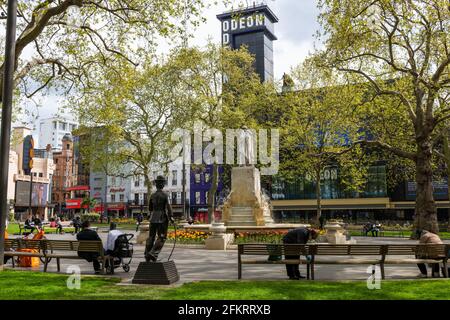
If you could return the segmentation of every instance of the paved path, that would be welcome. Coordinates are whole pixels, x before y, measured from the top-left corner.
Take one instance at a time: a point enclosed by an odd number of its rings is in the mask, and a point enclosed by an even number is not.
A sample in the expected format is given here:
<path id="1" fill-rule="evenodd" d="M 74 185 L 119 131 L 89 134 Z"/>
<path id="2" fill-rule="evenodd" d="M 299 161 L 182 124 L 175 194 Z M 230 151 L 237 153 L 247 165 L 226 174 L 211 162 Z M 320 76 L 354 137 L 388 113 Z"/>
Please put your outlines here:
<path id="1" fill-rule="evenodd" d="M 177 245 L 172 257 L 180 274 L 180 283 L 204 280 L 237 280 L 237 252 L 234 248 L 227 251 L 215 251 L 207 250 L 200 246 Z M 369 265 L 318 265 L 315 272 L 316 280 L 365 280 L 370 275 L 366 272 Z M 254 280 L 267 280 L 286 279 L 285 265 L 243 265 L 243 279 Z M 418 273 L 417 266 L 413 265 L 385 266 L 386 274 L 386 279 L 413 279 Z M 131 271 L 127 274 L 120 268 L 116 270 L 115 276 L 123 278 L 123 284 L 130 283 L 139 262 L 144 261 L 144 245 L 134 245 L 134 255 L 131 265 Z M 411 243 L 412 240 L 393 238 L 354 237 L 358 243 L 381 243 L 385 244 L 394 243 Z M 82 260 L 61 260 L 62 273 L 71 265 L 78 265 L 81 269 L 83 274 L 93 274 L 92 264 Z M 161 260 L 167 259 L 174 244 L 167 243 L 160 255 Z M 48 239 L 76 239 L 72 234 L 58 235 L 49 234 Z M 56 272 L 56 261 L 51 261 L 48 272 Z M 106 233 L 99 232 L 101 239 L 106 242 Z M 306 266 L 300 266 L 301 273 L 306 276 Z"/>

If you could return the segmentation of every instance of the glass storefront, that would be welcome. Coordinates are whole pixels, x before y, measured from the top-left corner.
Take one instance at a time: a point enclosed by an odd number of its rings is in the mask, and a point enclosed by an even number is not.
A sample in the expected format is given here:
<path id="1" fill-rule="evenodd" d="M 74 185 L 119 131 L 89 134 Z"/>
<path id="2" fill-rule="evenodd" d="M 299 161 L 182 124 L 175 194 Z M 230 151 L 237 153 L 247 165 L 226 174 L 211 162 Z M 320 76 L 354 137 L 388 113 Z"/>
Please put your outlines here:
<path id="1" fill-rule="evenodd" d="M 364 190 L 360 193 L 347 191 L 340 178 L 339 169 L 337 166 L 330 166 L 324 169 L 321 175 L 321 191 L 322 199 L 358 198 L 387 197 L 386 169 L 385 165 L 376 165 L 369 168 L 366 186 Z M 307 175 L 297 177 L 297 178 L 291 181 L 286 180 L 279 176 L 273 178 L 271 194 L 273 200 L 316 199 L 316 194 L 315 181 Z"/>

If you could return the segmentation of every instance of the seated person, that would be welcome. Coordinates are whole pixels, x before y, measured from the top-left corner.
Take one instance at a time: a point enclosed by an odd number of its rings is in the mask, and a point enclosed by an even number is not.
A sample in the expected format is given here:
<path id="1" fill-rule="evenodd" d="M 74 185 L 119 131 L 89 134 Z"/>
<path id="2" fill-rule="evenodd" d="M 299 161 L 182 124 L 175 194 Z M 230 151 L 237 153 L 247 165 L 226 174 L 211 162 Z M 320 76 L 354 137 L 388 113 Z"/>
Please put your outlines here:
<path id="1" fill-rule="evenodd" d="M 34 219 L 33 220 L 35 226 L 39 229 L 43 228 L 42 227 L 42 220 L 36 215 Z"/>
<path id="2" fill-rule="evenodd" d="M 30 233 L 33 233 L 36 229 L 35 224 L 31 216 L 31 215 L 25 220 L 24 225 L 24 230 L 30 230 Z"/>
<path id="3" fill-rule="evenodd" d="M 81 226 L 82 230 L 78 233 L 76 237 L 78 241 L 88 240 L 93 241 L 101 241 L 101 240 L 96 231 L 90 229 L 90 222 L 88 221 L 84 221 Z M 88 252 L 78 251 L 78 256 L 82 258 L 83 258 L 89 262 L 93 262 L 93 264 L 94 270 L 96 274 L 100 273 L 100 264 L 98 260 L 99 254 L 94 252 Z"/>
<path id="4" fill-rule="evenodd" d="M 364 235 L 367 236 L 368 234 L 372 229 L 372 224 L 370 223 L 366 223 L 363 228 Z"/>
<path id="5" fill-rule="evenodd" d="M 56 227 L 56 232 L 60 234 L 63 233 L 63 227 L 61 223 L 61 219 L 58 217 L 57 216 L 55 221 Z"/>
<path id="6" fill-rule="evenodd" d="M 415 233 L 414 239 L 418 239 L 420 244 L 444 244 L 438 235 L 428 231 L 427 230 L 417 229 Z M 428 276 L 427 267 L 424 263 L 417 264 L 420 271 L 419 275 L 417 277 L 421 278 L 425 278 Z M 432 278 L 439 277 L 439 263 L 435 263 L 437 264 L 432 264 Z M 417 258 L 433 258 L 431 257 L 423 257 L 420 255 L 416 255 Z"/>
<path id="7" fill-rule="evenodd" d="M 112 222 L 110 225 L 110 230 L 107 237 L 107 240 L 104 246 L 105 253 L 109 255 L 110 253 L 111 255 L 115 248 L 115 243 L 118 237 L 123 234 L 123 232 L 119 230 L 116 229 L 117 227 L 116 223 Z"/>
<path id="8" fill-rule="evenodd" d="M 50 221 L 49 227 L 52 228 L 56 228 L 57 224 L 56 226 L 56 221 L 52 218 Z"/>
<path id="9" fill-rule="evenodd" d="M 370 230 L 372 234 L 373 237 L 378 237 L 379 229 L 377 225 L 378 224 L 372 224 L 371 230 Z"/>
<path id="10" fill-rule="evenodd" d="M 82 228 L 82 224 L 81 220 L 79 216 L 75 217 L 72 221 L 72 224 L 75 229 L 74 233 L 78 233 L 80 228 Z"/>

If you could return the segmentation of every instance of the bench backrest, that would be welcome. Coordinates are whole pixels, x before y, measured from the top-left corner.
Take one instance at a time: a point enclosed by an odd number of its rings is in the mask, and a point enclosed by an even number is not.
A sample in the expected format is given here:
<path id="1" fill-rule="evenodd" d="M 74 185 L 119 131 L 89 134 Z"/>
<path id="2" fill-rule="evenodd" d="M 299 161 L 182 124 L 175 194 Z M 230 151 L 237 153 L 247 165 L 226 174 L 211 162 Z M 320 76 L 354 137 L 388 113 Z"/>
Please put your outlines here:
<path id="1" fill-rule="evenodd" d="M 81 241 L 71 240 L 47 240 L 47 246 L 49 250 L 58 251 L 71 251 L 94 252 L 103 254 L 103 246 L 101 241 L 89 241 L 85 240 Z"/>
<path id="2" fill-rule="evenodd" d="M 45 250 L 46 248 L 46 244 L 45 240 L 36 240 L 30 239 L 14 238 L 15 244 L 13 244 L 13 246 L 15 250 L 26 249 L 31 249 L 39 251 L 40 250 Z"/>
<path id="3" fill-rule="evenodd" d="M 448 256 L 448 252 L 450 249 L 450 245 L 442 244 L 413 244 L 409 245 L 389 245 L 387 251 L 387 255 L 411 255 L 415 256 L 416 255 L 422 257 L 443 257 Z"/>
<path id="4" fill-rule="evenodd" d="M 310 255 L 331 255 L 335 256 L 348 255 L 381 255 L 385 252 L 384 245 L 376 245 L 354 244 L 350 245 L 342 244 L 319 244 L 315 245 L 310 245 Z"/>
<path id="5" fill-rule="evenodd" d="M 13 249 L 13 250 L 17 250 L 18 244 L 16 240 L 17 239 L 5 239 L 4 242 L 4 249 L 5 251 L 9 251 Z"/>
<path id="6" fill-rule="evenodd" d="M 292 244 L 268 244 L 256 243 L 254 244 L 239 244 L 238 246 L 239 254 L 250 255 L 304 255 L 308 254 L 308 245 Z"/>
<path id="7" fill-rule="evenodd" d="M 289 244 L 270 244 L 257 243 L 253 244 L 238 244 L 239 254 L 248 255 L 328 255 L 332 256 L 363 255 L 408 255 L 424 257 L 445 257 L 449 258 L 450 252 L 450 245 L 442 244 L 431 245 L 421 244 L 393 244 L 383 245 L 361 244 L 313 244 L 309 245 Z"/>

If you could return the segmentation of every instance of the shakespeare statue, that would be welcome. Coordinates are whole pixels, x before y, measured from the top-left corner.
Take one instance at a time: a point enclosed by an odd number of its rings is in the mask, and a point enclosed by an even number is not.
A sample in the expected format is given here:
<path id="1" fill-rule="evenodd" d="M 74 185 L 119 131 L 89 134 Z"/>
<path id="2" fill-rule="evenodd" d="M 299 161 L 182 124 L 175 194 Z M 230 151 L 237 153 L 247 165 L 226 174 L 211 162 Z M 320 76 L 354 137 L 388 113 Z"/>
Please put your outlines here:
<path id="1" fill-rule="evenodd" d="M 247 129 L 249 128 L 244 127 L 241 131 L 239 139 L 243 144 L 242 146 L 238 145 L 238 164 L 241 166 L 250 166 L 256 164 L 255 150 L 256 138 L 252 130 Z"/>
<path id="2" fill-rule="evenodd" d="M 147 262 L 153 261 L 153 262 L 157 261 L 158 256 L 166 240 L 167 236 L 169 222 L 174 223 L 172 210 L 168 196 L 163 190 L 165 183 L 165 178 L 161 176 L 158 176 L 155 181 L 157 191 L 151 195 L 149 205 L 149 212 L 151 213 L 150 220 L 149 237 L 146 243 L 145 258 Z"/>

